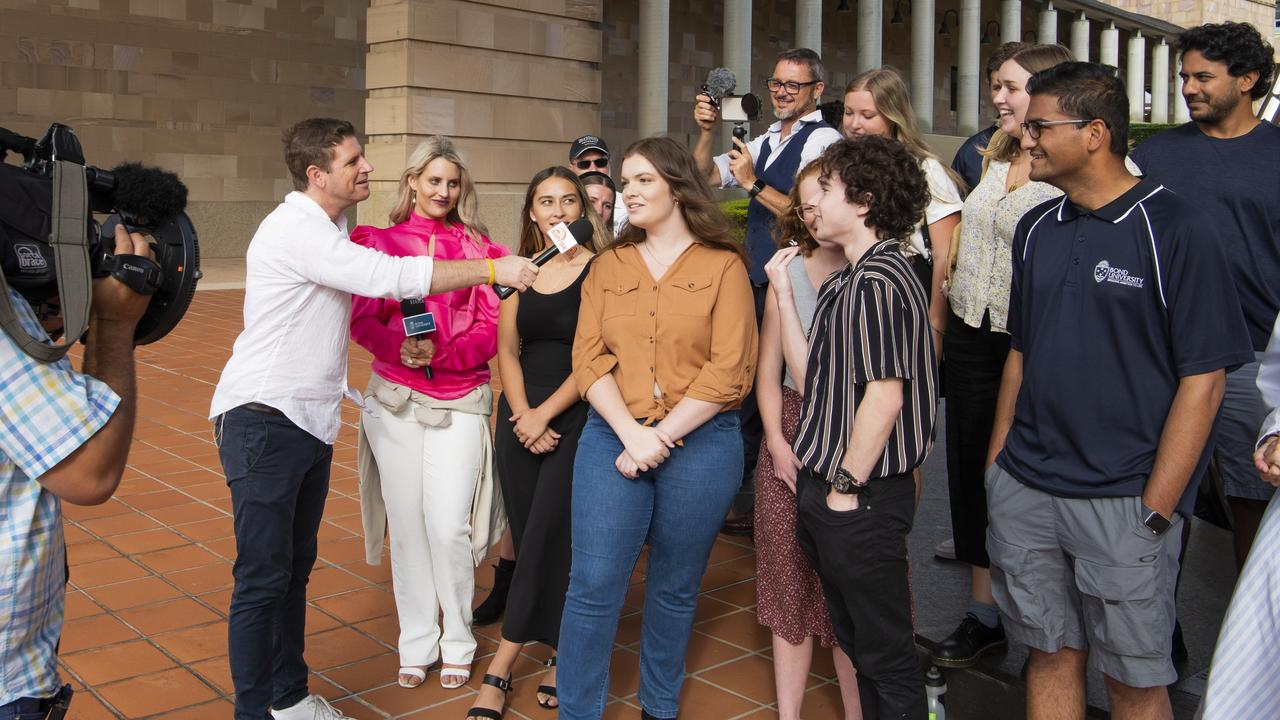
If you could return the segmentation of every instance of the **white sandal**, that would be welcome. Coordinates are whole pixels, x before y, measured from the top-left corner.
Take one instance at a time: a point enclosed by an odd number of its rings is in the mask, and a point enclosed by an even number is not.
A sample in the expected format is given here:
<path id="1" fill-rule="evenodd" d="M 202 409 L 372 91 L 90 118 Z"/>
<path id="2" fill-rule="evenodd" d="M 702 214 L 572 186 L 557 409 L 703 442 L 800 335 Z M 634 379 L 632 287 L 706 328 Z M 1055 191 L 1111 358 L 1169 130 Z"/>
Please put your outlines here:
<path id="1" fill-rule="evenodd" d="M 440 672 L 440 683 L 442 688 L 448 690 L 458 689 L 466 685 L 470 678 L 471 672 L 470 668 L 454 667 L 442 665 Z M 446 683 L 445 677 L 460 678 L 460 680 L 454 683 Z"/>
<path id="2" fill-rule="evenodd" d="M 399 668 L 397 682 L 400 687 L 410 689 L 416 688 L 422 685 L 426 678 L 427 673 L 425 669 L 420 667 L 405 666 Z M 415 678 L 416 682 L 409 682 L 405 680 L 405 676 L 409 676 Z"/>

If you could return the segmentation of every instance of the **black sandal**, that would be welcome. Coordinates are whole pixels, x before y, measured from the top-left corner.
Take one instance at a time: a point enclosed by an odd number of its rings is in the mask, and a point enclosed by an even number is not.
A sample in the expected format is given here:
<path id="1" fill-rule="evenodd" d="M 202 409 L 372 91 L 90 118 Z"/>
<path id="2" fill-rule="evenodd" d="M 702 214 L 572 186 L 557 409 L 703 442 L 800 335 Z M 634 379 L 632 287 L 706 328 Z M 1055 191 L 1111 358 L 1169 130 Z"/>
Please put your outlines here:
<path id="1" fill-rule="evenodd" d="M 503 709 L 495 711 L 487 708 L 473 707 L 467 711 L 467 717 L 484 718 L 488 720 L 502 720 L 505 713 L 506 705 L 506 700 L 505 695 L 511 692 L 512 688 L 510 675 L 505 679 L 489 674 L 485 674 L 482 680 L 482 684 L 490 685 L 497 688 L 503 692 Z"/>
<path id="2" fill-rule="evenodd" d="M 550 696 L 552 698 L 557 698 L 557 686 L 539 685 L 536 691 L 539 694 Z M 547 701 L 544 702 L 541 698 L 537 698 L 537 704 L 544 709 L 553 710 L 559 707 L 558 702 L 554 705 Z M 557 656 L 553 655 L 545 664 L 547 668 L 555 667 Z"/>

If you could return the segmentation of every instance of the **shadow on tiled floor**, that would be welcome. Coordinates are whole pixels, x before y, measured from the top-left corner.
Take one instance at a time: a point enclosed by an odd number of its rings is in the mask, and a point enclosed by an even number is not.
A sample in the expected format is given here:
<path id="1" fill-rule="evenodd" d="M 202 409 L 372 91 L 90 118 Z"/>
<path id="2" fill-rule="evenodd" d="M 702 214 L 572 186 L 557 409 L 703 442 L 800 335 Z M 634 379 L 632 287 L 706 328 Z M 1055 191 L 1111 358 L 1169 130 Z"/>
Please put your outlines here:
<path id="1" fill-rule="evenodd" d="M 71 577 L 61 658 L 64 673 L 78 690 L 69 718 L 223 718 L 231 715 L 225 627 L 234 552 L 229 498 L 206 417 L 213 388 L 241 324 L 242 290 L 201 291 L 182 325 L 161 343 L 138 349 L 140 413 L 129 469 L 115 498 L 98 507 L 64 506 Z M 331 491 L 320 536 L 320 558 L 310 580 L 307 658 L 313 670 L 311 686 L 352 717 L 463 718 L 496 642 L 496 627 L 481 630 L 475 677 L 465 690 L 443 691 L 434 672 L 420 689 L 405 690 L 395 686 L 397 629 L 387 561 L 375 568 L 363 563 L 354 444 L 355 407 L 344 406 L 344 428 L 336 446 Z M 776 718 L 768 633 L 755 622 L 754 556 L 749 544 L 720 539 L 703 582 L 682 705 L 683 715 L 699 719 Z M 637 718 L 639 610 L 643 594 L 643 557 L 620 626 L 613 662 L 612 702 L 605 718 Z M 533 693 L 547 648 L 531 645 L 518 669 L 508 718 L 554 718 L 536 705 Z M 818 652 L 804 713 L 809 717 L 839 717 L 839 695 L 828 653 Z M 352 385 L 362 388 L 368 374 L 368 357 L 358 348 L 352 350 Z M 488 563 L 476 572 L 479 597 L 493 580 Z"/>

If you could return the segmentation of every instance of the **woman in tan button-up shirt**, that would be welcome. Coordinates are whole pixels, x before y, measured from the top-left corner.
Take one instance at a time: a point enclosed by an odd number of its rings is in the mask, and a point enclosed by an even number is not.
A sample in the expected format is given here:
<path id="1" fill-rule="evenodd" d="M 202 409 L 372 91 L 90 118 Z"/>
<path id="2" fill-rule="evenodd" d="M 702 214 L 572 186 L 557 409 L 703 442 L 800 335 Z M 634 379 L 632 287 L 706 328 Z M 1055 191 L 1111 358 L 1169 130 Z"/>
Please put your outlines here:
<path id="1" fill-rule="evenodd" d="M 561 720 L 595 720 L 601 716 L 608 693 L 608 671 L 618 618 L 640 550 L 649 545 L 641 656 L 640 703 L 649 718 L 675 718 L 698 588 L 717 532 L 741 481 L 743 454 L 737 409 L 751 388 L 758 348 L 753 299 L 742 251 L 688 150 L 668 138 L 648 138 L 633 144 L 624 154 L 622 176 L 629 223 L 615 246 L 598 256 L 584 285 L 573 355 L 573 375 L 592 408 L 579 442 L 574 468 L 572 573 L 561 629 L 559 687 Z"/>

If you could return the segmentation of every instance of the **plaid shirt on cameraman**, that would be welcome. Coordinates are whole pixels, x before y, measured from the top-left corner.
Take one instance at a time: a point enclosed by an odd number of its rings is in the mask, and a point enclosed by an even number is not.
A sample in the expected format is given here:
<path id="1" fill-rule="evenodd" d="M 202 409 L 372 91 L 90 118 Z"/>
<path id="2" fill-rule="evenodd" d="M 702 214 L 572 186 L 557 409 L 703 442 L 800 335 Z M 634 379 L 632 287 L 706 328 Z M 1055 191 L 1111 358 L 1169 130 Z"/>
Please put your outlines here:
<path id="1" fill-rule="evenodd" d="M 28 357 L 5 332 L 0 331 L 0 707 L 23 697 L 43 698 L 55 694 L 59 686 L 55 648 L 62 630 L 64 602 L 64 541 L 59 500 L 35 480 L 80 447 L 109 420 L 120 400 L 104 383 L 75 371 L 67 358 L 47 365 Z M 24 328 L 34 337 L 46 337 L 27 303 L 12 290 L 8 297 Z"/>

